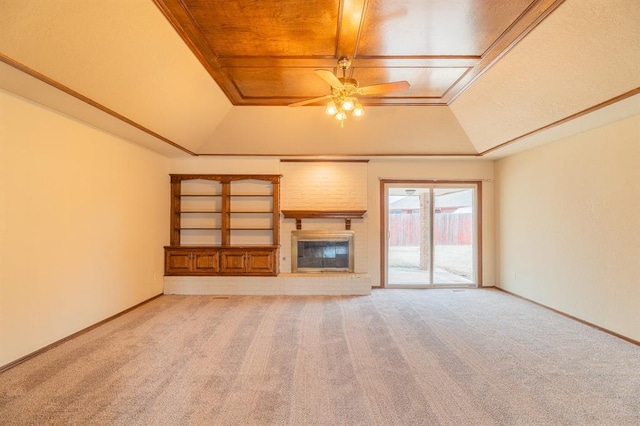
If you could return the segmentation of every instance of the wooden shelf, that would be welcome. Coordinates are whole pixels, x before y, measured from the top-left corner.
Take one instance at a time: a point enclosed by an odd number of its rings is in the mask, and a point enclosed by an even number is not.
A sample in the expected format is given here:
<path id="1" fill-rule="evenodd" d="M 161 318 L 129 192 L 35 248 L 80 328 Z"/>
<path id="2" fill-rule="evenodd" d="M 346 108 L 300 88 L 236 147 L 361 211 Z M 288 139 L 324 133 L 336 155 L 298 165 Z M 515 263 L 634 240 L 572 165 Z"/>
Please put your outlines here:
<path id="1" fill-rule="evenodd" d="M 220 230 L 223 228 L 217 227 L 181 227 L 176 229 L 183 230 Z"/>
<path id="2" fill-rule="evenodd" d="M 271 227 L 229 227 L 228 229 L 232 231 L 240 231 L 259 230 L 272 230 L 275 228 Z"/>
<path id="3" fill-rule="evenodd" d="M 280 247 L 275 245 L 251 244 L 243 244 L 239 245 L 216 245 L 215 248 L 220 249 L 244 249 L 265 248 L 274 249 Z M 180 246 L 165 246 L 165 248 L 180 248 L 203 249 L 207 249 L 212 247 L 211 245 L 195 244 L 185 244 Z"/>
<path id="4" fill-rule="evenodd" d="M 223 212 L 219 211 L 181 211 L 177 213 L 184 214 L 194 213 L 205 214 L 219 214 Z"/>
<path id="5" fill-rule="evenodd" d="M 226 212 L 229 214 L 272 214 L 272 211 L 234 211 L 232 212 Z"/>
<path id="6" fill-rule="evenodd" d="M 180 194 L 179 197 L 222 197 L 222 194 Z"/>
<path id="7" fill-rule="evenodd" d="M 351 219 L 362 219 L 367 210 L 281 210 L 285 218 L 292 218 L 296 220 L 296 229 L 302 229 L 302 219 L 345 219 L 345 229 L 350 231 L 351 225 Z"/>

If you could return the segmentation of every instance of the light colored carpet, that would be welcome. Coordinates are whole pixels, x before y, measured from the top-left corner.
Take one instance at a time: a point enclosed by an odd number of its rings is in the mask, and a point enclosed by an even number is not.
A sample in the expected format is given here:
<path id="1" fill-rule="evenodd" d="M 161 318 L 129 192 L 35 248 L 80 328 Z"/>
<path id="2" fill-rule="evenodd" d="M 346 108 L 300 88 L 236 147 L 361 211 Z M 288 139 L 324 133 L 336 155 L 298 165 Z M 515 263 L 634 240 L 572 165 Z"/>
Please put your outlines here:
<path id="1" fill-rule="evenodd" d="M 612 425 L 640 425 L 640 348 L 497 290 L 442 290 L 377 290 L 370 296 L 357 297 L 201 296 L 164 296 L 0 375 L 0 422 L 4 425 L 80 424 L 117 425 Z"/>

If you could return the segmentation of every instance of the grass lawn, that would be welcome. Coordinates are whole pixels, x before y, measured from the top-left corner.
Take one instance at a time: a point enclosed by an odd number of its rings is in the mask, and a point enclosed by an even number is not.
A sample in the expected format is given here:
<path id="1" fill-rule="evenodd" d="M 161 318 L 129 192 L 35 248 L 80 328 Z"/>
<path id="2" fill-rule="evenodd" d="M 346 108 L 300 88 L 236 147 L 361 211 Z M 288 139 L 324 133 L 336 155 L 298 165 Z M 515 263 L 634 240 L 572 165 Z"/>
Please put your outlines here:
<path id="1" fill-rule="evenodd" d="M 473 273 L 473 254 L 471 245 L 448 245 L 450 246 L 441 245 L 435 247 L 435 254 L 434 267 L 443 269 L 454 274 L 470 279 L 472 279 Z M 389 248 L 388 258 L 388 264 L 390 268 L 413 268 L 418 269 L 420 261 L 420 248 L 417 246 L 407 246 L 401 247 L 397 246 Z"/>

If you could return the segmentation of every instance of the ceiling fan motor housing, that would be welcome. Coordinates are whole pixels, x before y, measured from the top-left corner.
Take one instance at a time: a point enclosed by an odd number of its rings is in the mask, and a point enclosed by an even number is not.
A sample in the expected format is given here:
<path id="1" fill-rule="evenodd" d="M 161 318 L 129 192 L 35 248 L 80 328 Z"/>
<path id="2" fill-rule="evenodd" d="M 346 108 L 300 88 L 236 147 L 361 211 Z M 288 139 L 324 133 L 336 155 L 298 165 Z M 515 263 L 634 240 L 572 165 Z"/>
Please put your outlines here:
<path id="1" fill-rule="evenodd" d="M 345 77 L 340 77 L 337 79 L 341 81 L 343 85 L 348 86 L 353 86 L 357 88 L 359 84 L 357 80 L 353 78 Z"/>
<path id="2" fill-rule="evenodd" d="M 338 107 L 348 111 L 355 110 L 354 115 L 359 116 L 363 115 L 362 105 L 357 98 L 358 95 L 376 95 L 398 91 L 407 90 L 409 87 L 409 83 L 404 81 L 385 83 L 369 86 L 360 87 L 357 79 L 351 77 L 347 77 L 346 70 L 350 68 L 351 62 L 347 57 L 341 57 L 338 62 L 338 69 L 342 69 L 342 76 L 340 77 L 326 69 L 318 69 L 314 72 L 327 83 L 331 86 L 331 94 L 309 99 L 291 104 L 289 106 L 298 106 L 316 103 L 320 101 L 330 100 L 328 105 L 331 107 L 327 110 L 334 111 Z M 331 115 L 338 114 L 335 112 L 331 113 L 327 112 Z M 344 111 L 338 116 L 344 116 Z"/>
<path id="3" fill-rule="evenodd" d="M 350 68 L 351 64 L 351 60 L 346 57 L 341 57 L 338 61 L 338 66 L 341 70 L 345 71 Z"/>

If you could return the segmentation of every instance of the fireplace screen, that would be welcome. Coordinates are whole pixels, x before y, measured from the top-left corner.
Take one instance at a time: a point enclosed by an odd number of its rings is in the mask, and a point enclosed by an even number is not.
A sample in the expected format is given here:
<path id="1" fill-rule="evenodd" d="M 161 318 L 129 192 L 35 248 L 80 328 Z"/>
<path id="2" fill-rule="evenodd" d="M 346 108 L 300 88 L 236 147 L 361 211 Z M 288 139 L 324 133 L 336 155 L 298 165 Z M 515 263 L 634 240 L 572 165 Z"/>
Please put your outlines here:
<path id="1" fill-rule="evenodd" d="M 353 272 L 353 231 L 292 231 L 292 272 Z"/>

